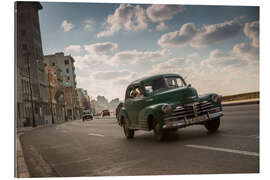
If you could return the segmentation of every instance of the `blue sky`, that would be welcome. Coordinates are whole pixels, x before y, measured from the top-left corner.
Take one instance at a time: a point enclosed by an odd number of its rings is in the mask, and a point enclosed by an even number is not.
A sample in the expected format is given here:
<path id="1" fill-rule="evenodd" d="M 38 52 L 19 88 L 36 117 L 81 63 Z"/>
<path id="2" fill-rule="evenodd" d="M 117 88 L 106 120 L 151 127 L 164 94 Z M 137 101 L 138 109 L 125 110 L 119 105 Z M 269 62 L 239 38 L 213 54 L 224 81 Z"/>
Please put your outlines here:
<path id="1" fill-rule="evenodd" d="M 177 73 L 187 78 L 188 82 L 198 89 L 199 93 L 215 92 L 225 95 L 259 90 L 259 7 L 231 6 L 168 5 L 126 4 L 63 3 L 42 2 L 43 9 L 39 12 L 44 55 L 62 52 L 73 55 L 75 62 L 78 86 L 88 90 L 88 94 L 92 96 L 103 95 L 110 99 L 118 97 L 123 99 L 125 89 L 129 82 L 146 75 L 171 72 Z"/>

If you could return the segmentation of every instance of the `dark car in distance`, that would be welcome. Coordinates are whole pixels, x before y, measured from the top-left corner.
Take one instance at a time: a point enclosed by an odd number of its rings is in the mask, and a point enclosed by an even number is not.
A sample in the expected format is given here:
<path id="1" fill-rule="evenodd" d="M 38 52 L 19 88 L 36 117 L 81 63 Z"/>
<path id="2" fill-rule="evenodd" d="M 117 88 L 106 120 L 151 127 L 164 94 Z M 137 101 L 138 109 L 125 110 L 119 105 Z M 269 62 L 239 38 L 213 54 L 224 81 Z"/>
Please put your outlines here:
<path id="1" fill-rule="evenodd" d="M 110 111 L 108 110 L 103 110 L 101 113 L 102 118 L 103 117 L 106 116 L 110 116 Z"/>

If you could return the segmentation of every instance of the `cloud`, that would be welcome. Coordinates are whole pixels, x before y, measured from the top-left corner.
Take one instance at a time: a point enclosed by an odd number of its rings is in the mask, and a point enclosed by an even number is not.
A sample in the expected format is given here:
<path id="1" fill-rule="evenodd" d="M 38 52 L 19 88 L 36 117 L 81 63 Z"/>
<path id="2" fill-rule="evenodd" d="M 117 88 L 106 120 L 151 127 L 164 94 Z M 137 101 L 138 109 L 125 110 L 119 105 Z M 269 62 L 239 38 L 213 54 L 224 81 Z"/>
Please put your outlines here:
<path id="1" fill-rule="evenodd" d="M 253 46 L 258 48 L 259 46 L 259 21 L 254 21 L 250 23 L 246 23 L 243 30 L 244 34 L 252 40 L 252 44 Z"/>
<path id="2" fill-rule="evenodd" d="M 248 61 L 244 58 L 237 55 L 239 54 L 235 54 L 234 51 L 226 52 L 221 51 L 217 49 L 216 49 L 212 51 L 211 51 L 208 58 L 202 61 L 201 64 L 202 66 L 206 66 L 214 68 L 218 68 L 231 67 L 242 67 L 248 65 Z"/>
<path id="3" fill-rule="evenodd" d="M 149 19 L 153 22 L 160 22 L 170 20 L 174 17 L 173 16 L 184 10 L 184 6 L 180 5 L 171 5 L 157 4 L 153 4 L 146 9 L 146 13 Z"/>
<path id="4" fill-rule="evenodd" d="M 162 22 L 156 26 L 156 30 L 161 31 L 169 29 L 168 28 L 168 26 L 163 22 Z"/>
<path id="5" fill-rule="evenodd" d="M 89 31 L 91 31 L 93 27 L 94 23 L 94 20 L 93 19 L 89 19 L 87 20 L 86 20 L 82 23 L 84 23 L 84 30 Z"/>
<path id="6" fill-rule="evenodd" d="M 233 48 L 233 50 L 232 50 L 235 55 L 241 58 L 243 58 L 250 63 L 255 63 L 259 62 L 259 50 L 256 46 L 255 48 L 253 42 L 252 44 L 246 43 L 239 43 L 241 44 L 236 44 Z"/>
<path id="7" fill-rule="evenodd" d="M 197 28 L 195 24 L 191 23 L 187 23 L 183 25 L 182 26 L 178 31 L 172 32 L 167 33 L 161 36 L 162 37 L 158 40 L 158 44 L 163 47 L 187 46 L 188 46 L 196 48 L 204 47 L 208 45 L 216 43 L 235 36 L 238 34 L 243 26 L 240 22 L 239 19 L 240 18 L 236 18 L 230 21 L 226 21 L 222 23 L 209 25 L 205 25 L 199 28 Z"/>
<path id="8" fill-rule="evenodd" d="M 112 59 L 113 63 L 120 64 L 132 64 L 144 61 L 148 61 L 149 62 L 156 59 L 161 58 L 167 57 L 169 55 L 169 51 L 164 49 L 160 51 L 139 51 L 135 50 L 125 51 L 121 51 L 115 54 Z"/>
<path id="9" fill-rule="evenodd" d="M 153 72 L 159 73 L 170 72 L 175 72 L 176 68 L 178 72 L 178 70 L 186 63 L 186 60 L 183 58 L 174 58 L 170 59 L 161 63 L 157 64 L 156 64 L 152 66 Z"/>
<path id="10" fill-rule="evenodd" d="M 104 72 L 104 71 L 97 72 L 93 74 L 93 78 L 97 80 L 110 80 L 119 78 L 124 77 L 130 75 L 130 72 L 126 70 L 123 70 L 119 71 L 108 71 Z"/>
<path id="11" fill-rule="evenodd" d="M 137 31 L 146 29 L 148 26 L 145 14 L 145 10 L 141 7 L 139 5 L 135 6 L 128 4 L 122 4 L 115 10 L 114 14 L 110 14 L 107 18 L 106 20 L 107 26 L 106 30 L 99 33 L 97 35 L 98 38 L 102 37 L 111 36 L 122 29 L 126 31 Z"/>
<path id="12" fill-rule="evenodd" d="M 61 28 L 65 31 L 63 32 L 68 32 L 69 31 L 75 27 L 75 25 L 70 22 L 69 22 L 66 20 L 64 20 L 61 24 Z"/>
<path id="13" fill-rule="evenodd" d="M 69 45 L 69 46 L 65 48 L 65 52 L 70 52 L 68 53 L 75 52 L 81 52 L 82 50 L 81 46 L 79 45 Z"/>
<path id="14" fill-rule="evenodd" d="M 102 43 L 98 43 L 87 45 L 84 46 L 84 49 L 89 53 L 102 54 L 106 54 L 114 52 L 116 49 L 117 51 L 118 45 L 116 43 L 106 42 Z"/>

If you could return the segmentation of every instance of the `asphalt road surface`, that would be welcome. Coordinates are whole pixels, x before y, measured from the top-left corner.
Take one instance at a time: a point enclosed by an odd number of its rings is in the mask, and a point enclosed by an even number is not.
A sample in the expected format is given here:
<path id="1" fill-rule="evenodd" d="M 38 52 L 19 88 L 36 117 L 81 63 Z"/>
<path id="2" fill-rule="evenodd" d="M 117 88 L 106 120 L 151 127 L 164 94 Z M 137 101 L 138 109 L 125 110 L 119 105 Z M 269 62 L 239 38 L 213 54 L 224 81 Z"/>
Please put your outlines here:
<path id="1" fill-rule="evenodd" d="M 118 126 L 115 118 L 111 117 L 95 119 L 92 121 L 83 122 L 80 120 L 65 123 L 49 127 L 36 129 L 24 133 L 21 138 L 25 159 L 32 177 L 39 177 L 62 176 L 66 177 L 89 176 L 111 176 L 134 175 L 166 175 L 228 173 L 259 173 L 259 104 L 252 105 L 232 106 L 224 107 L 224 116 L 222 117 L 221 126 L 218 132 L 214 134 L 208 134 L 204 126 L 193 126 L 181 129 L 174 133 L 170 134 L 165 142 L 160 142 L 156 140 L 153 132 L 139 131 L 135 131 L 135 139 L 127 140 L 124 136 L 122 128 Z"/>

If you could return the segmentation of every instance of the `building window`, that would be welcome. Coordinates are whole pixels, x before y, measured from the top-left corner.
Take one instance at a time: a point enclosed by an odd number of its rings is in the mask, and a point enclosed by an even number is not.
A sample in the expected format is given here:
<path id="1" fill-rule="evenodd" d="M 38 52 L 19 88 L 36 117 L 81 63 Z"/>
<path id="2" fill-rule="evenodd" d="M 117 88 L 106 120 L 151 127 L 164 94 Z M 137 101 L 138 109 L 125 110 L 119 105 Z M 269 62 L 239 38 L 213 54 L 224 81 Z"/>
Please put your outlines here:
<path id="1" fill-rule="evenodd" d="M 66 73 L 69 73 L 69 68 L 66 68 Z"/>
<path id="2" fill-rule="evenodd" d="M 55 63 L 53 61 L 52 66 L 55 66 Z"/>
<path id="3" fill-rule="evenodd" d="M 22 45 L 23 50 L 27 50 L 27 45 L 25 44 Z"/>
<path id="4" fill-rule="evenodd" d="M 65 60 L 65 65 L 68 65 L 69 64 L 69 60 Z"/>
<path id="5" fill-rule="evenodd" d="M 71 77 L 67 76 L 67 80 L 70 80 L 70 78 Z"/>
<path id="6" fill-rule="evenodd" d="M 22 36 L 25 36 L 26 35 L 26 31 L 24 30 L 22 30 L 21 33 Z"/>

